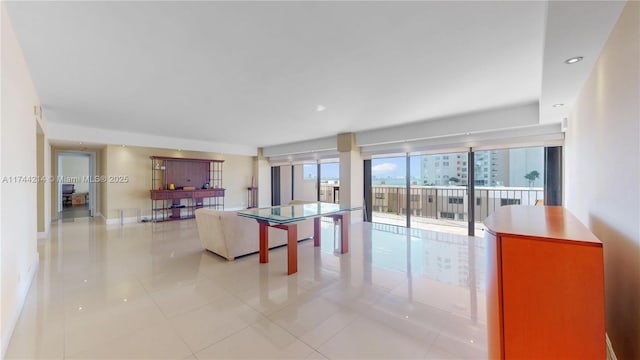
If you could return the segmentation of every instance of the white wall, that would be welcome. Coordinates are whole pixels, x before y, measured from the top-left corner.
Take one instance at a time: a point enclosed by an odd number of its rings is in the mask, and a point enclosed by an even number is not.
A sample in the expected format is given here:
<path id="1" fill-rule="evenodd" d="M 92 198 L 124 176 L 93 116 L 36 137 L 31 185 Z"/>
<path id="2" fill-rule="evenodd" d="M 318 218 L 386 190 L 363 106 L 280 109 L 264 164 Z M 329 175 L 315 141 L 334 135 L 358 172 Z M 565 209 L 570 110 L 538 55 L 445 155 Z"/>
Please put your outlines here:
<path id="1" fill-rule="evenodd" d="M 1 270 L 0 283 L 1 302 L 0 319 L 0 330 L 3 357 L 38 265 L 37 242 L 37 183 L 14 179 L 14 180 L 0 183 L 0 266 Z M 36 137 L 36 127 L 37 121 L 33 106 L 40 104 L 20 47 L 7 14 L 4 1 L 0 5 L 1 19 L 1 79 L 2 83 L 0 129 L 0 174 L 4 177 L 37 176 Z M 43 130 L 47 128 L 43 119 L 40 123 Z"/>
<path id="2" fill-rule="evenodd" d="M 49 181 L 43 179 L 49 179 L 51 175 L 51 164 L 50 157 L 51 147 L 46 136 L 41 126 L 38 126 L 38 133 L 36 137 L 37 145 L 37 171 L 41 181 L 38 182 L 37 187 L 37 209 L 38 213 L 37 220 L 37 230 L 39 236 L 46 236 L 49 232 L 51 221 L 51 208 L 50 204 L 51 200 L 51 186 Z"/>
<path id="3" fill-rule="evenodd" d="M 44 234 L 49 234 L 53 216 L 52 215 L 52 208 L 53 202 L 52 187 L 51 183 L 45 183 L 44 192 L 44 202 L 43 200 L 45 223 L 45 230 Z M 44 171 L 46 177 L 51 177 L 53 173 L 52 168 L 51 153 L 52 155 L 52 148 L 46 133 L 44 139 Z M 56 217 L 57 220 L 57 214 Z"/>
<path id="4" fill-rule="evenodd" d="M 404 144 L 408 142 L 425 139 L 434 139 L 453 136 L 451 134 L 464 134 L 468 132 L 475 133 L 489 133 L 493 131 L 538 125 L 539 117 L 539 109 L 537 103 L 523 104 L 468 114 L 457 115 L 449 117 L 429 120 L 402 125 L 358 132 L 356 136 L 356 145 L 363 147 L 379 144 L 400 143 Z"/>
<path id="5" fill-rule="evenodd" d="M 60 175 L 66 178 L 69 177 L 75 180 L 68 183 L 74 183 L 75 193 L 85 193 L 89 192 L 89 181 L 82 181 L 83 177 L 86 177 L 90 175 L 90 167 L 89 169 L 90 159 L 89 155 L 74 155 L 69 154 L 60 156 Z"/>
<path id="6" fill-rule="evenodd" d="M 340 205 L 347 207 L 362 207 L 364 202 L 364 168 L 362 156 L 359 151 L 348 151 L 346 152 L 340 152 L 340 180 L 339 201 Z M 362 222 L 362 210 L 351 211 L 351 222 Z"/>
<path id="7" fill-rule="evenodd" d="M 225 189 L 224 205 L 227 210 L 247 208 L 247 189 L 251 184 L 251 179 L 254 174 L 253 157 L 249 156 L 174 150 L 129 146 L 125 147 L 112 145 L 107 145 L 99 157 L 98 169 L 102 169 L 98 175 L 126 177 L 127 181 L 123 182 L 109 182 L 98 184 L 102 198 L 100 202 L 100 212 L 106 218 L 108 223 L 118 223 L 119 213 L 117 209 L 123 208 L 127 209 L 136 208 L 141 209 L 141 215 L 148 218 L 151 214 L 151 207 L 150 192 L 152 181 L 152 164 L 150 156 L 159 156 L 223 160 L 223 180 L 222 184 Z M 124 216 L 135 221 L 135 214 L 132 210 Z"/>
<path id="8" fill-rule="evenodd" d="M 256 156 L 256 148 L 252 146 L 199 140 L 164 136 L 153 135 L 148 133 L 102 129 L 96 132 L 96 128 L 59 123 L 50 123 L 48 135 L 53 139 L 66 141 L 74 143 L 80 142 L 100 144 L 115 144 L 154 148 L 169 149 L 180 149 L 198 152 L 215 153 L 222 153 L 251 156 Z"/>
<path id="9" fill-rule="evenodd" d="M 579 96 L 568 120 L 565 148 L 565 206 L 591 229 L 604 245 L 606 324 L 607 332 L 618 359 L 640 359 L 640 138 L 640 2 L 629 1 Z"/>
<path id="10" fill-rule="evenodd" d="M 258 189 L 258 207 L 266 207 L 271 206 L 271 167 L 268 160 L 263 157 L 259 156 L 254 159 L 254 171 L 255 181 L 254 185 L 257 185 Z"/>

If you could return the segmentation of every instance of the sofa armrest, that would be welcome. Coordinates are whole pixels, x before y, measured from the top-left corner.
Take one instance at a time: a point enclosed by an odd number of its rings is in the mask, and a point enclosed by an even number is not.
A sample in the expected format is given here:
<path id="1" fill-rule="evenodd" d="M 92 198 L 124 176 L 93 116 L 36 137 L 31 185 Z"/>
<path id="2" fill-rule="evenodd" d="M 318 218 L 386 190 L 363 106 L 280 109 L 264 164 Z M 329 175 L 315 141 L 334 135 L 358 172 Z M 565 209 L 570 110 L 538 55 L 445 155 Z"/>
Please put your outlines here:
<path id="1" fill-rule="evenodd" d="M 203 247 L 208 250 L 230 260 L 233 260 L 233 256 L 229 252 L 224 236 L 221 218 L 223 212 L 214 210 L 201 208 L 195 211 L 196 221 L 200 240 Z"/>
<path id="2" fill-rule="evenodd" d="M 238 216 L 237 212 L 233 211 L 221 211 L 209 209 L 197 209 L 195 213 L 199 236 L 203 247 L 208 250 L 229 260 L 234 260 L 236 257 L 253 253 L 258 252 L 259 248 L 259 225 L 256 220 Z M 268 231 L 269 243 L 268 247 L 271 248 L 286 244 L 287 240 L 286 232 L 269 226 Z M 298 226 L 298 240 L 309 238 L 313 236 L 313 219 L 309 219 L 297 222 Z"/>

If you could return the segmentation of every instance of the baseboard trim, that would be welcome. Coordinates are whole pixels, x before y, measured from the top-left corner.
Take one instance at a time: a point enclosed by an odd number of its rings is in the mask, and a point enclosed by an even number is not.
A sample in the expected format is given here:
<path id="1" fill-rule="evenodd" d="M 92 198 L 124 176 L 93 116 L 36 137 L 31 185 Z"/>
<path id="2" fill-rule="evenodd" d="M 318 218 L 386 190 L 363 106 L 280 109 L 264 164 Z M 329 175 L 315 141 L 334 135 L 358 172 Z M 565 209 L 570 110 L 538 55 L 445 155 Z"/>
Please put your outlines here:
<path id="1" fill-rule="evenodd" d="M 21 288 L 18 290 L 16 307 L 12 315 L 8 321 L 7 332 L 2 334 L 1 345 L 0 359 L 4 359 L 14 331 L 24 306 L 29 291 L 39 267 L 39 255 L 36 251 L 31 267 Z"/>
<path id="2" fill-rule="evenodd" d="M 617 358 L 614 352 L 612 344 L 608 335 L 608 334 L 605 333 L 606 341 L 606 350 L 607 360 L 617 360 Z"/>
<path id="3" fill-rule="evenodd" d="M 105 217 L 105 223 L 108 225 L 120 225 L 121 223 L 121 219 L 119 218 L 114 218 L 106 219 Z M 125 224 L 132 223 L 136 223 L 138 222 L 138 218 L 134 216 L 135 217 L 125 217 L 122 219 L 122 223 Z"/>

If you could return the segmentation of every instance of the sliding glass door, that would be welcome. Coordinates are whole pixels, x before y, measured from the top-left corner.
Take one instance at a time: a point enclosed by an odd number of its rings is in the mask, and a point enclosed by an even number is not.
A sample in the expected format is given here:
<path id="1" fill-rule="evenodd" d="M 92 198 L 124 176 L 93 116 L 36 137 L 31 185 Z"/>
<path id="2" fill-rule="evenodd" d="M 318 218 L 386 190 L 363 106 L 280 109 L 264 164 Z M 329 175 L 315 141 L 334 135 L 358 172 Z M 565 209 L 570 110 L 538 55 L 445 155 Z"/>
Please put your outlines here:
<path id="1" fill-rule="evenodd" d="M 411 156 L 411 172 L 413 180 L 410 185 L 411 227 L 425 229 L 463 234 L 467 234 L 468 215 L 467 210 L 467 195 L 468 174 L 467 153 L 445 153 L 447 154 L 424 155 Z"/>
<path id="2" fill-rule="evenodd" d="M 372 219 L 373 222 L 394 225 L 407 226 L 407 163 L 406 156 L 396 157 L 376 158 L 371 160 Z"/>
<path id="3" fill-rule="evenodd" d="M 529 148 L 520 148 L 480 151 L 475 152 L 473 168 L 475 176 L 475 200 L 475 222 L 479 225 L 499 207 L 510 205 L 542 205 L 544 201 L 545 160 L 543 147 L 531 147 Z"/>
<path id="4" fill-rule="evenodd" d="M 293 199 L 303 201 L 317 201 L 317 163 L 312 163 L 298 164 L 293 166 Z"/>
<path id="5" fill-rule="evenodd" d="M 340 188 L 339 177 L 339 162 L 331 161 L 333 162 L 326 162 L 320 163 L 320 201 L 326 202 L 339 203 L 339 192 Z"/>
<path id="6" fill-rule="evenodd" d="M 483 236 L 483 221 L 500 206 L 515 205 L 543 205 L 546 196 L 548 204 L 558 204 L 561 196 L 561 148 L 528 147 L 496 150 L 375 158 L 371 160 L 371 198 L 372 222 L 467 235 Z M 551 189 L 544 189 L 547 182 L 551 184 Z"/>

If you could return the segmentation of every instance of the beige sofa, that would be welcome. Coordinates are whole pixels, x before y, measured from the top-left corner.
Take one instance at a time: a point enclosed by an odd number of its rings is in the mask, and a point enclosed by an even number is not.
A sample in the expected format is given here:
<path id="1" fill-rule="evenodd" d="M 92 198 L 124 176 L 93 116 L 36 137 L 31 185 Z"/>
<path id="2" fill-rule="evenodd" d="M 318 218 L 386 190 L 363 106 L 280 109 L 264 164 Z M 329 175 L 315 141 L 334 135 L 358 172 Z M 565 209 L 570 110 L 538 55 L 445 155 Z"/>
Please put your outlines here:
<path id="1" fill-rule="evenodd" d="M 221 211 L 202 208 L 196 210 L 195 214 L 199 235 L 203 248 L 208 250 L 229 260 L 233 260 L 240 256 L 259 252 L 259 226 L 256 220 L 238 216 L 236 211 Z M 276 247 L 287 243 L 286 231 L 268 227 L 269 248 Z M 298 240 L 313 238 L 313 220 L 309 219 L 297 223 Z"/>

